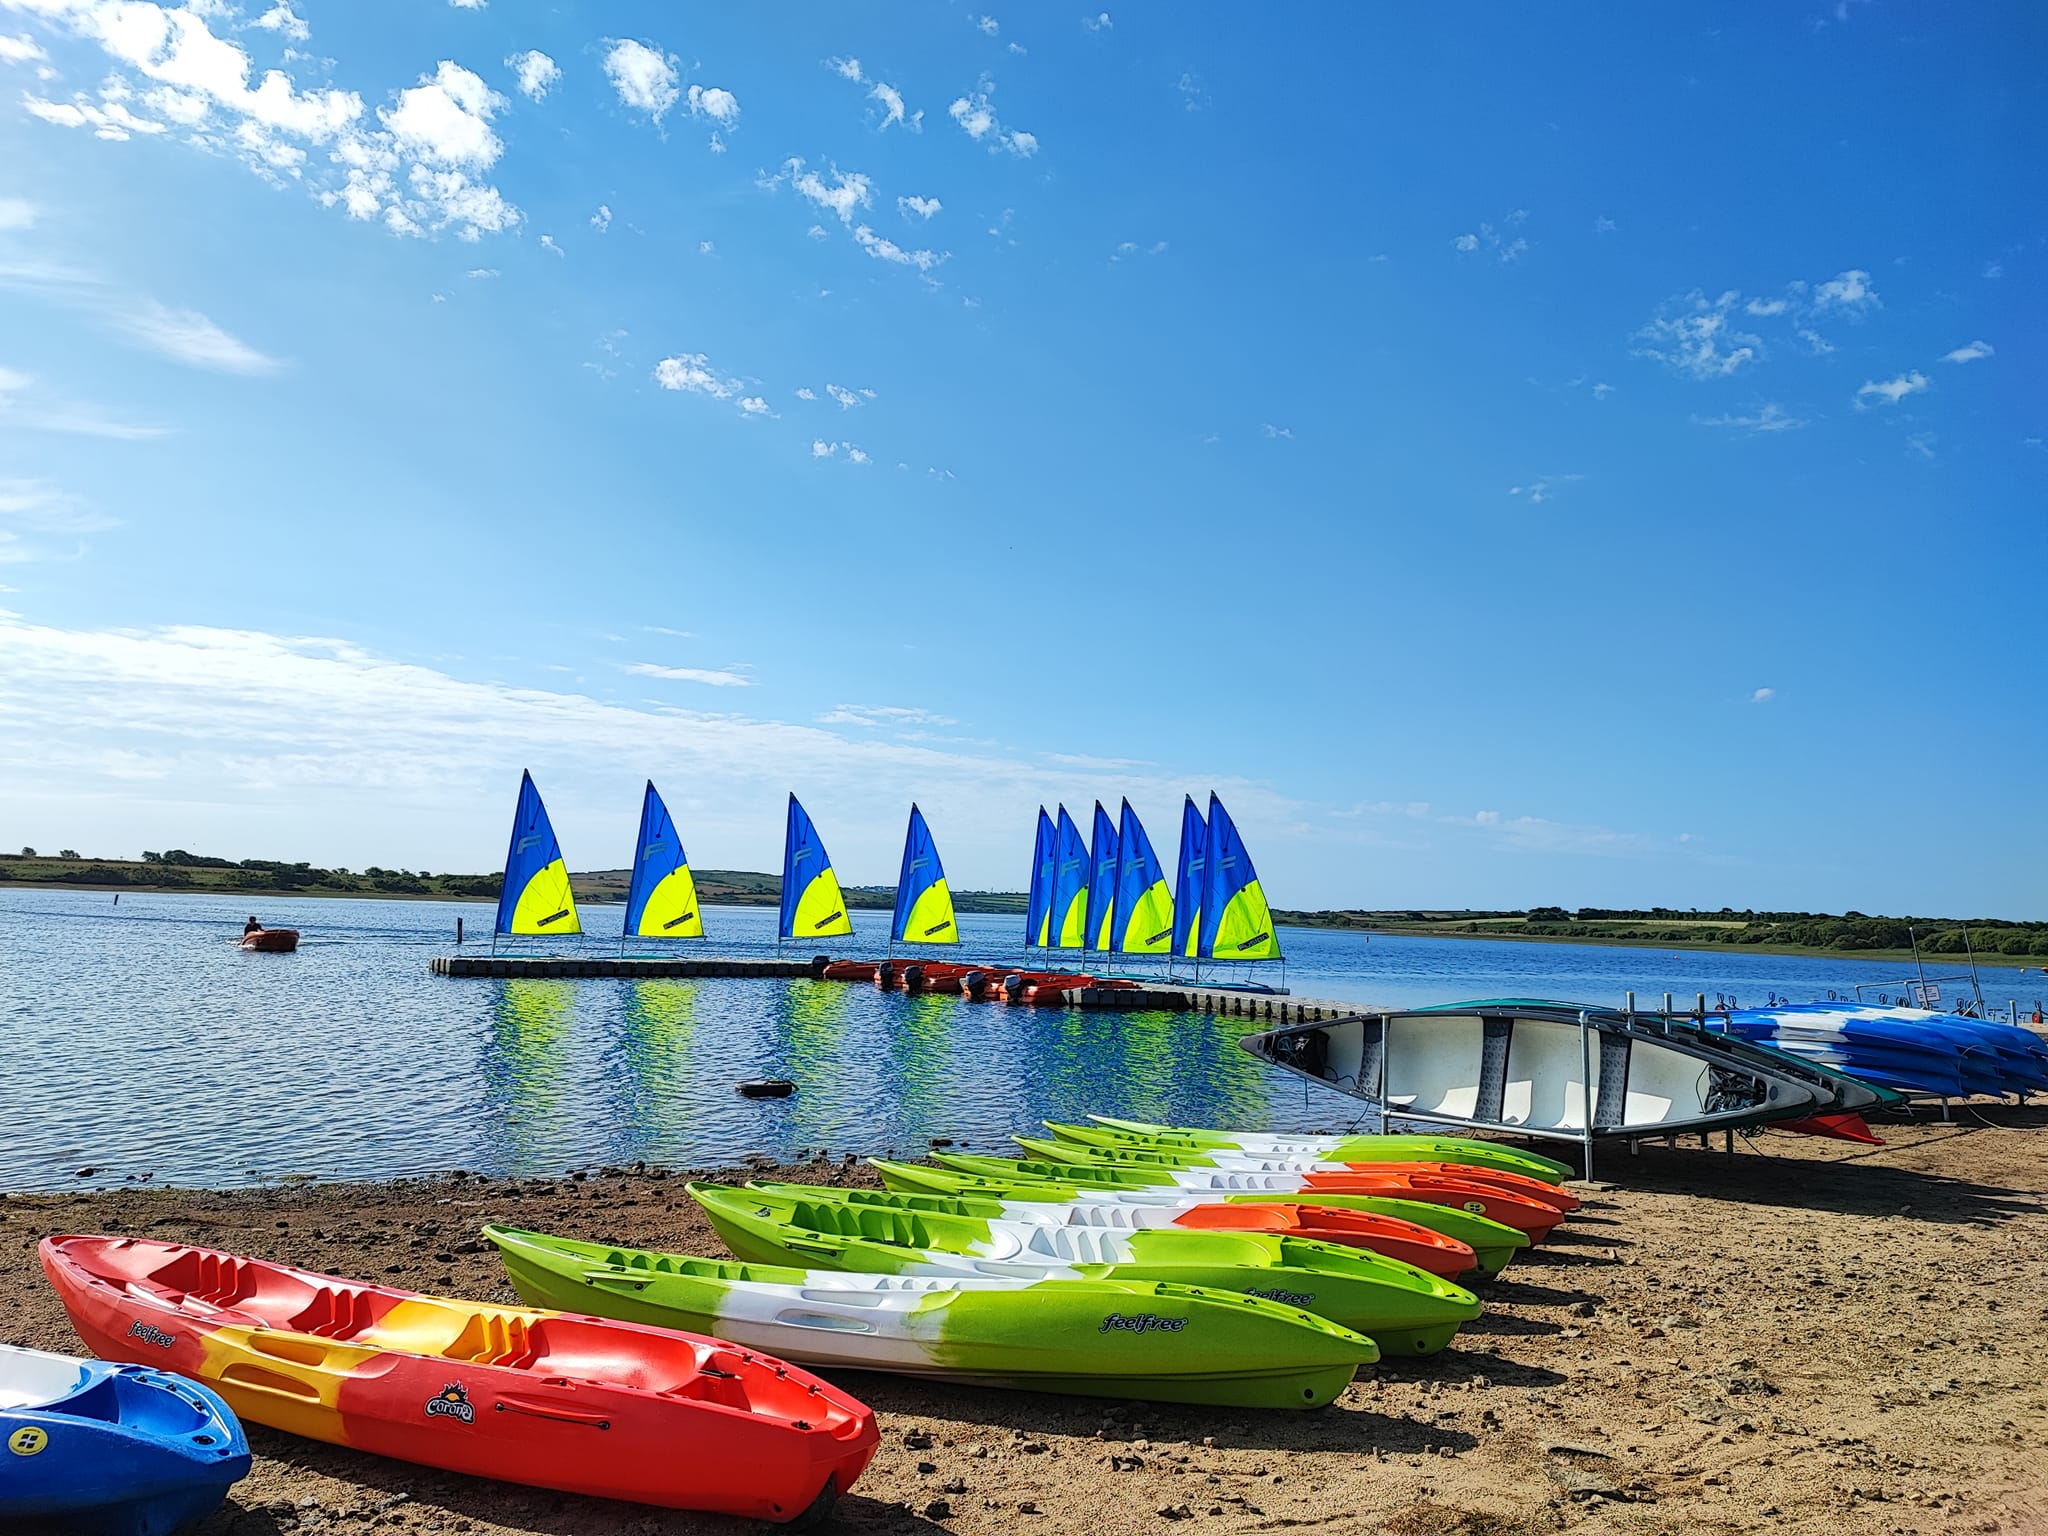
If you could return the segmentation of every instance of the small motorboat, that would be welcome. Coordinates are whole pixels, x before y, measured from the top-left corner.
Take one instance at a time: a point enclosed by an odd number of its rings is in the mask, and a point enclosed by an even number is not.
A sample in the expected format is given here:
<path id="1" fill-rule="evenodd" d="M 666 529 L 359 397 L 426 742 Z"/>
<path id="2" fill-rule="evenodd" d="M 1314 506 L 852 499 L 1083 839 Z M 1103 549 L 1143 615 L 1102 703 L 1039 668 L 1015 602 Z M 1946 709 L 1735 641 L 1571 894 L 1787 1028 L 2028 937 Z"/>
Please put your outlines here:
<path id="1" fill-rule="evenodd" d="M 157 1364 L 214 1385 L 244 1419 L 307 1437 L 441 1469 L 589 1496 L 785 1523 L 822 1516 L 866 1468 L 879 1442 L 873 1412 L 848 1394 L 790 1364 L 707 1337 L 568 1314 L 431 1297 L 182 1244 L 108 1236 L 58 1236 L 41 1242 L 39 1258 L 81 1338 L 102 1357 Z"/>
<path id="2" fill-rule="evenodd" d="M 300 937 L 299 931 L 294 929 L 278 928 L 254 930 L 244 933 L 239 945 L 244 951 L 271 953 L 295 953 Z"/>
<path id="3" fill-rule="evenodd" d="M 207 1388 L 157 1370 L 0 1345 L 0 1439 L 7 1447 L 0 1483 L 0 1528 L 36 1533 L 88 1533 L 92 1536 L 169 1536 L 192 1529 L 221 1504 L 229 1488 L 250 1471 L 250 1452 L 240 1425 L 227 1405 Z"/>

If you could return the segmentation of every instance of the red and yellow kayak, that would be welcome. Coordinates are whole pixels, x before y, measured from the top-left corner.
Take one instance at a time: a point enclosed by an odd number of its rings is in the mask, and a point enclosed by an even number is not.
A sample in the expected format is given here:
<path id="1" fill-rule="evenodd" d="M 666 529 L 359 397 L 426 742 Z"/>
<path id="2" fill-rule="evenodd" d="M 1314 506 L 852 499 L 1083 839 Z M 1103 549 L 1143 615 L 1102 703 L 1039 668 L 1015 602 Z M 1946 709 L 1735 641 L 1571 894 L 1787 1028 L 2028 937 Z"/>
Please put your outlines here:
<path id="1" fill-rule="evenodd" d="M 212 1386 L 242 1418 L 306 1437 L 457 1472 L 592 1496 L 782 1522 L 820 1515 L 864 1470 L 879 1444 L 874 1414 L 852 1396 L 796 1367 L 704 1336 L 562 1313 L 422 1296 L 195 1247 L 119 1237 L 60 1236 L 41 1243 L 40 1260 L 81 1338 L 99 1357 L 168 1369 Z"/>

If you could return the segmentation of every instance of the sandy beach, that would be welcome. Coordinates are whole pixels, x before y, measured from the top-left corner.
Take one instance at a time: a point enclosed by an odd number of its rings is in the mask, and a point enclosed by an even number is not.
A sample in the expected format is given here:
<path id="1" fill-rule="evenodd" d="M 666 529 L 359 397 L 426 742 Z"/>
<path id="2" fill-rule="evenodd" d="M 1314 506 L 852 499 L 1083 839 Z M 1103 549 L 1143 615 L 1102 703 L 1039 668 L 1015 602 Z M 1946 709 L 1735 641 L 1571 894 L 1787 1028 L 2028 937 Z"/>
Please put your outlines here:
<path id="1" fill-rule="evenodd" d="M 1608 1153 L 1584 1209 L 1556 1239 L 1483 1289 L 1488 1312 L 1437 1359 L 1383 1362 L 1321 1412 L 1260 1415 L 846 1377 L 882 1419 L 882 1452 L 834 1517 L 836 1530 L 1078 1535 L 1168 1529 L 1494 1536 L 1553 1531 L 2048 1532 L 2048 1396 L 2042 1340 L 2048 1308 L 2047 1110 L 1995 1108 L 1942 1122 L 1882 1126 L 1883 1149 L 1771 1133 L 1729 1155 L 1696 1147 Z M 529 1180 L 474 1177 L 211 1192 L 140 1187 L 0 1199 L 0 1282 L 6 1342 L 73 1350 L 77 1344 L 33 1257 L 36 1240 L 53 1231 L 116 1231 L 193 1241 L 426 1291 L 515 1300 L 477 1226 L 488 1220 L 707 1255 L 722 1251 L 682 1186 L 687 1171 L 632 1167 Z M 406 1531 L 606 1536 L 738 1531 L 743 1525 L 469 1480 L 250 1428 L 256 1465 L 204 1536 Z M 779 1178 L 873 1182 L 861 1168 L 837 1162 L 773 1169 Z"/>

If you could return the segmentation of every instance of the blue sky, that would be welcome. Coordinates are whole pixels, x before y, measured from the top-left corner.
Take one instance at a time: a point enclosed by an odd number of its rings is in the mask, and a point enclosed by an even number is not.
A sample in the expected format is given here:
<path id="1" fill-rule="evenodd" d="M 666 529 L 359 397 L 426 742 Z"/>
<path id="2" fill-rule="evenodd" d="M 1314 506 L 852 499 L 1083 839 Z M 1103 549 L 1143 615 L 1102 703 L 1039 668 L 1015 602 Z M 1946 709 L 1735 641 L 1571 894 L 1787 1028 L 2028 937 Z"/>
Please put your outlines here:
<path id="1" fill-rule="evenodd" d="M 1166 846 L 1183 791 L 1224 793 L 1279 905 L 1661 903 L 2048 916 L 2047 452 L 2039 9 L 1995 4 L 1964 25 L 1884 0 L 1779 7 L 1487 10 L 893 4 L 751 7 L 0 0 L 0 842 L 130 855 L 146 846 L 461 870 L 495 863 L 521 766 L 535 770 L 575 867 L 624 863 L 646 775 L 658 780 L 698 864 L 771 868 L 794 787 L 852 880 L 892 879 L 908 801 L 924 805 L 957 886 L 1021 886 L 1037 804 L 1129 796 Z"/>

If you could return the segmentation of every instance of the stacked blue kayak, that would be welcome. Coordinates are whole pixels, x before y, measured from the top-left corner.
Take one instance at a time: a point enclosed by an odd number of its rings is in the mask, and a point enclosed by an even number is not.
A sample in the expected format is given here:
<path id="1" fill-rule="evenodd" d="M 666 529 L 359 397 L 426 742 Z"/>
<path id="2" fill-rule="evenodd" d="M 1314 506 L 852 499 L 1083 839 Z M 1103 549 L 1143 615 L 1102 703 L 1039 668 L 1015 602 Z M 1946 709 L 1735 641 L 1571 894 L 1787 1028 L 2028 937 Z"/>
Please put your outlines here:
<path id="1" fill-rule="evenodd" d="M 2023 1096 L 2048 1091 L 2048 1041 L 2026 1028 L 1922 1009 L 1834 1002 L 1735 1010 L 1715 1027 L 1896 1092 L 1916 1097 Z"/>
<path id="2" fill-rule="evenodd" d="M 193 1529 L 220 1505 L 231 1485 L 249 1473 L 250 1453 L 243 1431 L 229 1407 L 211 1390 L 160 1371 L 0 1345 L 0 1516 L 0 1528 L 53 1536 L 171 1536 Z"/>

